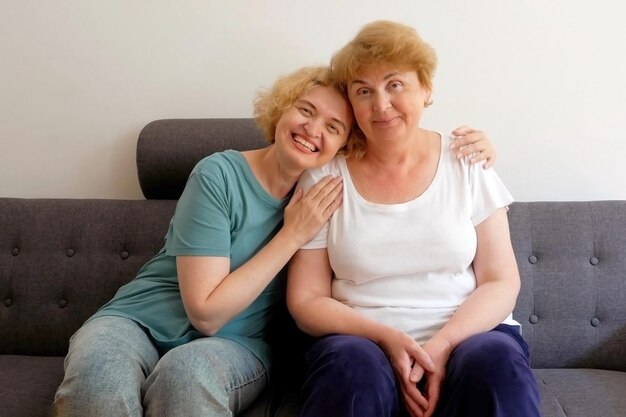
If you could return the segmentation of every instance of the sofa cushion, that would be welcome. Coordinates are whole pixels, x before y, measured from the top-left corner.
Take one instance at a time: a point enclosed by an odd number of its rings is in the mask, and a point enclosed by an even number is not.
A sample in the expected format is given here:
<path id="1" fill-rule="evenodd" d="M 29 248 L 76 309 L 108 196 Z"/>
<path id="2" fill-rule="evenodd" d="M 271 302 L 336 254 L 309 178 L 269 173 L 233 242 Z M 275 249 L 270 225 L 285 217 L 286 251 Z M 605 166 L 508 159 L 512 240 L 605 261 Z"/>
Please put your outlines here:
<path id="1" fill-rule="evenodd" d="M 622 372 L 593 369 L 535 369 L 533 371 L 537 379 L 541 397 L 543 417 L 588 417 L 592 416 L 615 417 L 623 417 L 626 413 L 626 373 Z"/>
<path id="2" fill-rule="evenodd" d="M 0 415 L 7 417 L 40 417 L 50 415 L 51 407 L 56 389 L 63 379 L 63 357 L 24 356 L 14 355 L 0 355 L 0 404 L 1 409 Z"/>

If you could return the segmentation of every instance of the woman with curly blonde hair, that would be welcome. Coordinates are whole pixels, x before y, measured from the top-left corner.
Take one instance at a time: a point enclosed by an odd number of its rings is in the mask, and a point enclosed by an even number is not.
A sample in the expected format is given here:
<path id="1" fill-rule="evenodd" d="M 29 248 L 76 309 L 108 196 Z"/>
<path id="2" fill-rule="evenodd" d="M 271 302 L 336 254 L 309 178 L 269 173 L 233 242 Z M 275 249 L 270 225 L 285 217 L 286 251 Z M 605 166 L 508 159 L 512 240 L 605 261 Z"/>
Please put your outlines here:
<path id="1" fill-rule="evenodd" d="M 340 203 L 341 179 L 327 177 L 304 196 L 301 190 L 292 191 L 303 170 L 322 165 L 332 159 L 347 140 L 352 122 L 351 108 L 339 91 L 327 68 L 307 67 L 277 80 L 273 88 L 259 96 L 255 105 L 256 118 L 270 145 L 261 149 L 241 152 L 230 150 L 207 156 L 194 167 L 178 203 L 162 250 L 141 269 L 134 280 L 119 289 L 116 295 L 82 326 L 72 338 L 65 364 L 65 377 L 56 394 L 55 411 L 57 416 L 222 416 L 231 416 L 246 408 L 266 386 L 270 369 L 270 348 L 264 338 L 270 320 L 284 299 L 284 277 L 279 273 L 295 251 L 315 234 Z"/>

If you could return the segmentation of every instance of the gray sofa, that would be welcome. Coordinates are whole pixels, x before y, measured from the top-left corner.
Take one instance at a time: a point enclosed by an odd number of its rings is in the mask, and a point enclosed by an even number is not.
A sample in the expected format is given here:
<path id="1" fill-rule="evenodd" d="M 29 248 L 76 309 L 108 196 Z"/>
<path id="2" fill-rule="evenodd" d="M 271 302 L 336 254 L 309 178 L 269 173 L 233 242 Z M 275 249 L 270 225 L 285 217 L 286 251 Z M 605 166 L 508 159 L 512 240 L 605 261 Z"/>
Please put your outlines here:
<path id="1" fill-rule="evenodd" d="M 0 417 L 39 417 L 48 415 L 55 390 L 63 376 L 63 360 L 71 334 L 124 283 L 133 278 L 139 267 L 159 249 L 178 196 L 193 165 L 203 156 L 222 149 L 245 149 L 265 144 L 251 119 L 189 119 L 155 121 L 146 126 L 140 134 L 137 147 L 138 176 L 146 200 L 42 199 L 0 198 Z M 541 390 L 543 417 L 626 417 L 626 201 L 591 201 L 587 202 L 515 202 L 509 212 L 512 238 L 523 282 L 514 317 L 523 324 L 523 334 L 530 346 L 533 367 Z M 287 343 L 277 344 L 277 367 L 273 384 L 244 416 L 297 416 L 301 365 L 298 353 L 303 338 L 285 313 L 277 327 Z"/>

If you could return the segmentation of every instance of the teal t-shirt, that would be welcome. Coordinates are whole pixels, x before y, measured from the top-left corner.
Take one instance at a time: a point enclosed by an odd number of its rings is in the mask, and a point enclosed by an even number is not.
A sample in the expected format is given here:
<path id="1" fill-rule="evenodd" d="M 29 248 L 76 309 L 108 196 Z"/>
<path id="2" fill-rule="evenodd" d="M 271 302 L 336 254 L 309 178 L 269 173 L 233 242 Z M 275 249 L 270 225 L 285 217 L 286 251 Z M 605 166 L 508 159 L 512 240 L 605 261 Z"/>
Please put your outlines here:
<path id="1" fill-rule="evenodd" d="M 288 200 L 278 200 L 265 191 L 253 174 L 243 155 L 237 151 L 229 150 L 205 158 L 196 165 L 178 202 L 166 236 L 165 245 L 158 254 L 143 266 L 134 280 L 120 288 L 112 300 L 105 304 L 93 317 L 112 315 L 126 317 L 136 321 L 146 329 L 161 353 L 200 337 L 205 337 L 195 329 L 189 321 L 183 307 L 176 270 L 176 256 L 195 255 L 229 257 L 231 272 L 247 261 L 272 239 L 282 225 L 283 212 Z M 216 335 L 236 341 L 252 351 L 269 370 L 270 350 L 264 338 L 268 324 L 284 298 L 285 275 L 281 273 L 266 288 L 253 303 L 219 330 Z"/>

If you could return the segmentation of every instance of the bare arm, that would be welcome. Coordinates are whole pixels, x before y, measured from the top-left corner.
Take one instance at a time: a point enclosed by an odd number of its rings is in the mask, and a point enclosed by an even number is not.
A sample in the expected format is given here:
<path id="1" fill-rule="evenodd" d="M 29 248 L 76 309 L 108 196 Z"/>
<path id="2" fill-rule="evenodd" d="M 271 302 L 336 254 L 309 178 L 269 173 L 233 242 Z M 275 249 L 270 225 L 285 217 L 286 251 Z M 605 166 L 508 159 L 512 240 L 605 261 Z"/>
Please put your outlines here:
<path id="1" fill-rule="evenodd" d="M 297 251 L 289 264 L 289 276 L 287 290 L 287 303 L 289 310 L 299 327 L 305 332 L 314 336 L 321 336 L 332 333 L 349 334 L 365 337 L 378 343 L 378 335 L 384 326 L 369 320 L 342 303 L 332 298 L 331 294 L 332 270 L 330 266 L 326 249 L 305 249 Z"/>
<path id="2" fill-rule="evenodd" d="M 285 210 L 284 225 L 268 244 L 249 260 L 234 271 L 230 272 L 230 259 L 223 257 L 197 256 L 178 256 L 176 260 L 180 290 L 185 310 L 191 322 L 196 329 L 206 335 L 213 335 L 230 320 L 250 305 L 286 264 L 299 247 L 313 237 L 341 203 L 341 179 L 327 177 L 316 184 L 303 198 L 301 189 L 297 191 Z"/>

